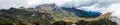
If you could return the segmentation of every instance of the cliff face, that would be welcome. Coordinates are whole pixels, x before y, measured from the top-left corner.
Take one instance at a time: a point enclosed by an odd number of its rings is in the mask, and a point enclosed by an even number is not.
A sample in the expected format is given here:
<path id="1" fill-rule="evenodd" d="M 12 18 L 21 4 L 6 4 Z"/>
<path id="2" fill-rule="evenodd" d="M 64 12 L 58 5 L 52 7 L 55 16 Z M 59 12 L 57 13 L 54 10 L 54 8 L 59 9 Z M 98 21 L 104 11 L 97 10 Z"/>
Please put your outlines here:
<path id="1" fill-rule="evenodd" d="M 76 15 L 76 13 L 67 11 L 61 8 L 54 4 L 43 4 L 45 5 L 41 5 L 34 7 L 36 8 L 27 8 L 21 7 L 23 8 L 15 8 L 5 9 L 1 9 L 0 12 L 0 25 L 99 25 L 97 24 L 104 25 L 116 25 L 116 23 L 110 21 L 109 18 L 109 16 L 112 14 L 108 14 L 110 13 L 103 15 L 98 16 L 100 17 L 90 18 L 82 18 Z M 89 21 L 89 20 L 93 20 L 94 21 Z M 86 16 L 87 16 L 87 15 L 86 14 Z M 81 23 L 81 21 L 82 21 L 82 22 Z"/>

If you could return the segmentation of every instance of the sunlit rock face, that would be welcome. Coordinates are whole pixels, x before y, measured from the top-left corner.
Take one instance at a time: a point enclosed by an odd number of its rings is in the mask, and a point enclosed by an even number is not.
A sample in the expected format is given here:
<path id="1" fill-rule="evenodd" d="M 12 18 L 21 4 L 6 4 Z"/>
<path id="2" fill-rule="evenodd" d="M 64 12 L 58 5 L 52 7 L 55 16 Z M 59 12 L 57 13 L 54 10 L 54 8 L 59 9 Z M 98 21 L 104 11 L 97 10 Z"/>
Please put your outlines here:
<path id="1" fill-rule="evenodd" d="M 93 18 L 97 17 L 103 13 L 91 11 L 87 11 L 74 8 L 75 7 L 71 8 L 62 7 L 63 10 L 67 10 L 66 11 L 75 13 L 77 16 L 84 18 Z"/>
<path id="2" fill-rule="evenodd" d="M 37 9 L 39 11 L 51 12 L 58 13 L 64 13 L 64 10 L 56 5 L 57 4 L 52 3 L 54 4 L 45 4 L 36 6 L 34 9 Z"/>

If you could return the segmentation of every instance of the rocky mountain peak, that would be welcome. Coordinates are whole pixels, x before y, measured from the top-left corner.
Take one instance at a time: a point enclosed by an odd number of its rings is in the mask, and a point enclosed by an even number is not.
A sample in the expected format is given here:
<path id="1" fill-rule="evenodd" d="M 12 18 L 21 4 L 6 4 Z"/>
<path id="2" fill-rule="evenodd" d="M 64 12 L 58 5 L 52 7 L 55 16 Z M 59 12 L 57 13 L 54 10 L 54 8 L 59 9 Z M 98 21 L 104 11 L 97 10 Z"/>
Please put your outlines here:
<path id="1" fill-rule="evenodd" d="M 39 11 L 50 12 L 61 13 L 65 12 L 64 11 L 63 9 L 59 7 L 55 4 L 54 3 L 52 4 L 45 4 L 36 6 L 35 9 L 37 9 Z"/>
<path id="2" fill-rule="evenodd" d="M 52 9 L 58 6 L 55 4 L 42 4 L 44 5 L 39 5 L 34 8 L 39 9 Z"/>

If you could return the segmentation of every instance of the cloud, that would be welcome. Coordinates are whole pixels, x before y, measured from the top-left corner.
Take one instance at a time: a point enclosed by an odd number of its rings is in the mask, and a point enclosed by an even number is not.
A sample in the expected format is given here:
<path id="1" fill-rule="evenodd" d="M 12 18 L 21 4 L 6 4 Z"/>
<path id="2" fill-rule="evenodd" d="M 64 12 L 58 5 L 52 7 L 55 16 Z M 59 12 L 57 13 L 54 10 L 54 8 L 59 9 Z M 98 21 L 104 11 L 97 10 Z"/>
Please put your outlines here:
<path id="1" fill-rule="evenodd" d="M 36 5 L 49 3 L 55 3 L 59 6 L 72 7 L 77 7 L 86 6 L 90 6 L 97 3 L 98 4 L 102 5 L 100 6 L 104 6 L 114 3 L 119 3 L 120 0 L 28 0 L 27 3 L 28 1 L 28 5 Z"/>
<path id="2" fill-rule="evenodd" d="M 76 9 L 83 9 L 81 10 L 91 11 L 102 12 L 104 14 L 108 12 L 112 12 L 112 16 L 111 14 L 112 18 L 111 20 L 115 22 L 119 25 L 120 25 L 120 3 L 112 3 L 114 4 L 110 4 L 106 7 L 100 7 L 99 8 L 100 4 L 96 4 L 89 6 L 84 6 Z"/>
<path id="3" fill-rule="evenodd" d="M 106 6 L 112 3 L 118 3 L 120 0 L 0 0 L 0 5 L 3 5 L 1 6 L 0 7 L 0 8 L 4 8 L 11 7 L 12 5 L 12 7 L 25 6 L 34 6 L 42 4 L 45 4 L 54 3 L 61 7 L 79 7 L 86 6 L 90 6 L 94 4 L 96 4 L 96 3 L 101 5 L 101 7 Z"/>
<path id="4" fill-rule="evenodd" d="M 102 12 L 104 11 L 108 8 L 102 7 L 98 7 L 101 5 L 99 4 L 95 4 L 90 6 L 85 6 L 77 8 L 78 9 L 80 9 L 88 11 L 93 11 L 105 13 L 106 12 Z"/>
<path id="5" fill-rule="evenodd" d="M 117 3 L 115 4 L 110 5 L 109 9 L 110 7 L 109 12 L 110 10 L 114 13 L 112 14 L 113 18 L 111 20 L 115 22 L 119 25 L 120 25 L 120 3 Z"/>
<path id="6" fill-rule="evenodd" d="M 7 9 L 11 7 L 16 7 L 25 6 L 26 2 L 26 0 L 0 0 L 0 9 Z"/>
<path id="7" fill-rule="evenodd" d="M 111 4 L 107 7 L 100 7 L 99 8 L 100 4 L 95 4 L 91 6 L 84 6 L 77 9 L 87 10 L 85 11 L 91 11 L 102 12 L 104 14 L 108 12 L 112 12 L 112 16 L 111 14 L 112 18 L 111 20 L 115 22 L 119 25 L 120 25 L 120 3 L 113 3 L 115 4 Z"/>

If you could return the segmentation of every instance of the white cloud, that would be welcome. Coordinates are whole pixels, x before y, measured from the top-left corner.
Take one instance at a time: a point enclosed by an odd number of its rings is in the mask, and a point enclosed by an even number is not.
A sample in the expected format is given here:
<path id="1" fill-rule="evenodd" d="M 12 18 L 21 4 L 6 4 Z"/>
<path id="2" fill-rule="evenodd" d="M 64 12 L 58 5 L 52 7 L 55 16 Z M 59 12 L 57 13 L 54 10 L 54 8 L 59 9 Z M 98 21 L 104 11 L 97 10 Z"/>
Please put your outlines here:
<path id="1" fill-rule="evenodd" d="M 115 4 L 111 4 L 107 7 L 100 7 L 99 8 L 100 4 L 95 4 L 91 6 L 84 6 L 76 9 L 83 9 L 81 10 L 91 11 L 102 12 L 104 14 L 108 12 L 112 12 L 112 19 L 111 20 L 115 22 L 119 25 L 120 25 L 120 3 L 113 3 Z"/>
<path id="2" fill-rule="evenodd" d="M 120 0 L 0 0 L 0 5 L 3 5 L 1 6 L 0 7 L 0 8 L 4 8 L 14 6 L 12 7 L 25 6 L 33 6 L 37 5 L 42 4 L 55 3 L 59 6 L 72 7 L 79 7 L 86 6 L 90 6 L 94 4 L 96 4 L 96 3 L 101 5 L 101 7 L 106 6 L 112 3 L 118 3 Z"/>
<path id="3" fill-rule="evenodd" d="M 120 25 L 120 3 L 116 3 L 112 4 L 107 7 L 104 7 L 100 8 L 96 6 L 99 6 L 99 4 L 97 4 L 90 6 L 85 7 L 87 6 L 84 7 L 81 7 L 81 8 L 89 11 L 93 11 L 102 12 L 103 14 L 108 12 L 112 12 L 112 19 L 111 20 L 115 22 L 119 25 Z"/>
<path id="4" fill-rule="evenodd" d="M 120 3 L 118 3 L 110 5 L 109 10 L 109 11 L 113 12 L 114 16 L 119 16 L 120 18 Z"/>
<path id="5" fill-rule="evenodd" d="M 25 6 L 26 0 L 0 0 L 0 9 L 5 8 L 3 9 L 7 9 L 11 7 L 16 7 Z"/>
<path id="6" fill-rule="evenodd" d="M 100 6 L 99 8 L 100 4 L 95 4 L 91 6 L 84 6 L 76 9 L 80 9 L 88 11 L 93 11 L 105 13 L 104 11 L 107 9 L 104 7 L 100 8 Z"/>
<path id="7" fill-rule="evenodd" d="M 36 5 L 48 3 L 55 3 L 59 6 L 72 7 L 79 7 L 84 6 L 88 6 L 98 3 L 96 4 L 100 4 L 102 6 L 106 6 L 112 3 L 119 3 L 120 0 L 28 0 L 28 5 L 32 5 L 36 4 Z"/>
<path id="8" fill-rule="evenodd" d="M 92 0 L 28 0 L 28 5 L 31 5 L 29 6 L 36 4 L 37 5 L 41 4 L 45 4 L 48 3 L 46 4 L 50 3 L 54 3 L 58 5 L 59 6 L 65 6 L 63 5 L 72 6 L 78 6 L 83 3 L 91 1 Z"/>

